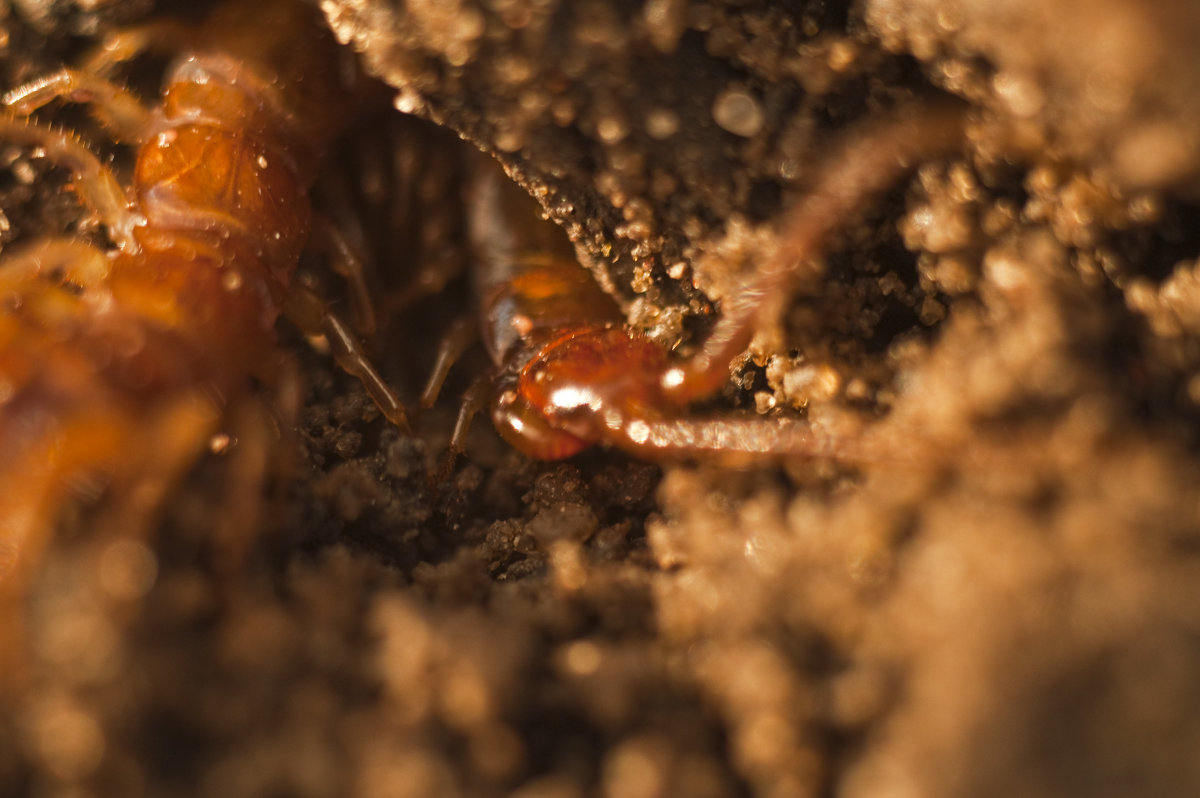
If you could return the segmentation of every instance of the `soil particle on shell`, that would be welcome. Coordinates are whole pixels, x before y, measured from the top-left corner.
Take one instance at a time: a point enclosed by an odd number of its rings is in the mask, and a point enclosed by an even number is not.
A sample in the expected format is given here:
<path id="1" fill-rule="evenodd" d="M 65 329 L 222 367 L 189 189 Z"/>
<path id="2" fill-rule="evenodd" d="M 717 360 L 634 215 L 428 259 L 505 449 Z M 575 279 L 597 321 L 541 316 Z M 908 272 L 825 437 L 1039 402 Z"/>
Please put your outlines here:
<path id="1" fill-rule="evenodd" d="M 458 0 L 452 3 L 325 0 L 331 27 L 397 90 L 396 105 L 435 120 L 496 155 L 574 237 L 581 257 L 623 302 L 634 325 L 685 351 L 701 339 L 724 299 L 763 261 L 812 168 L 855 123 L 940 90 L 971 103 L 972 127 L 960 155 L 919 168 L 855 220 L 826 255 L 822 276 L 764 319 L 751 353 L 703 412 L 801 413 L 827 429 L 884 440 L 907 457 L 895 462 L 803 462 L 735 472 L 706 462 L 658 469 L 601 451 L 559 465 L 528 462 L 477 424 L 466 457 L 441 484 L 426 479 L 452 425 L 452 398 L 420 420 L 417 441 L 400 440 L 347 377 L 293 341 L 309 391 L 264 510 L 273 533 L 246 544 L 233 566 L 217 533 L 228 518 L 228 463 L 206 459 L 171 504 L 158 535 L 133 549 L 87 538 L 88 508 L 73 511 L 30 601 L 34 685 L 0 716 L 0 794 L 488 796 L 1184 795 L 1199 786 L 1200 696 L 1197 425 L 1200 391 L 1196 105 L 1195 10 L 1184 0 L 1155 4 L 871 0 L 867 2 Z M 362 239 L 384 257 L 455 261 L 451 170 L 411 181 L 413 158 L 365 131 L 347 146 L 353 195 L 368 200 Z M 470 300 L 457 283 L 396 315 L 373 343 L 387 376 L 414 396 L 444 321 Z M 79 224 L 41 179 L 1 185 L 14 234 Z M 420 264 L 376 278 L 396 289 Z M 39 37 L 13 22 L 13 42 Z"/>

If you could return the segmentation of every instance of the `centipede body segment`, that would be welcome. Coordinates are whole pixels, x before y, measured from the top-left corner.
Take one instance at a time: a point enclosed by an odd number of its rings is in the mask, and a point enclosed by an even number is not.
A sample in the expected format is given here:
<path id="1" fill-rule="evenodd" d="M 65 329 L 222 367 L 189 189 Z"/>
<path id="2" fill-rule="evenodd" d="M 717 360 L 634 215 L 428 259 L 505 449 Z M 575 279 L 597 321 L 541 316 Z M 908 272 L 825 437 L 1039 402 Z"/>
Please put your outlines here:
<path id="1" fill-rule="evenodd" d="M 165 44 L 148 36 L 124 35 L 86 60 L 87 70 L 67 69 L 9 92 L 0 125 L 0 140 L 41 149 L 49 161 L 72 172 L 75 192 L 104 226 L 114 247 L 106 252 L 82 241 L 56 238 L 35 242 L 0 262 L 0 434 L 0 593 L 8 604 L 19 602 L 22 583 L 36 566 L 64 499 L 90 485 L 108 486 L 115 530 L 125 534 L 147 524 L 164 496 L 220 427 L 254 396 L 254 383 L 277 385 L 285 359 L 276 340 L 275 322 L 285 314 L 309 334 L 323 334 L 340 364 L 358 376 L 392 422 L 407 427 L 402 406 L 370 365 L 349 328 L 293 277 L 313 224 L 308 192 L 327 150 L 351 112 L 341 55 L 311 8 L 292 0 L 222 4 L 170 62 L 160 102 L 150 107 L 106 76 L 141 48 Z M 135 164 L 127 186 L 74 134 L 27 120 L 27 115 L 55 99 L 83 103 L 119 142 L 135 148 Z"/>

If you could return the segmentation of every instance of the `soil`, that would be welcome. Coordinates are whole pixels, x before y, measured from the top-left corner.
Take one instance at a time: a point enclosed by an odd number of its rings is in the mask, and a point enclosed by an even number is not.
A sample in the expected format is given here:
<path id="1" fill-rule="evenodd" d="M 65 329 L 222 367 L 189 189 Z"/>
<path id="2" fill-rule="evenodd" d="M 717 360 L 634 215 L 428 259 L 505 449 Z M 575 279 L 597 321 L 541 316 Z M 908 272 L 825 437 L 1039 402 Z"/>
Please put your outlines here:
<path id="1" fill-rule="evenodd" d="M 1183 795 L 1200 789 L 1200 283 L 1200 60 L 1194 55 L 1200 12 L 1189 0 L 768 2 L 764 0 L 325 0 L 331 30 L 385 84 L 315 194 L 367 249 L 384 323 L 367 344 L 405 399 L 416 397 L 449 321 L 472 308 L 462 237 L 460 162 L 470 144 L 493 154 L 571 236 L 581 260 L 622 303 L 630 324 L 685 356 L 704 340 L 722 306 L 770 255 L 811 177 L 850 131 L 931 97 L 966 102 L 969 124 L 960 152 L 921 165 L 846 223 L 812 279 L 764 317 L 750 353 L 733 364 L 729 384 L 693 413 L 804 420 L 830 432 L 849 454 L 865 435 L 904 456 L 651 464 L 602 448 L 553 464 L 515 454 L 480 419 L 448 477 L 436 478 L 462 391 L 488 367 L 471 351 L 409 440 L 390 427 L 353 381 L 293 331 L 280 332 L 305 386 L 297 410 L 276 395 L 267 484 L 246 480 L 236 451 L 205 458 L 166 504 L 156 534 L 144 539 L 88 535 L 105 503 L 73 503 L 28 595 L 28 680 L 0 700 L 0 795 L 481 797 Z M 5 16 L 7 86 L 41 73 L 108 24 L 113 4 L 24 2 Z M 79 227 L 79 207 L 15 147 L 0 186 L 10 241 Z M 304 266 L 333 298 L 345 288 L 314 259 Z"/>

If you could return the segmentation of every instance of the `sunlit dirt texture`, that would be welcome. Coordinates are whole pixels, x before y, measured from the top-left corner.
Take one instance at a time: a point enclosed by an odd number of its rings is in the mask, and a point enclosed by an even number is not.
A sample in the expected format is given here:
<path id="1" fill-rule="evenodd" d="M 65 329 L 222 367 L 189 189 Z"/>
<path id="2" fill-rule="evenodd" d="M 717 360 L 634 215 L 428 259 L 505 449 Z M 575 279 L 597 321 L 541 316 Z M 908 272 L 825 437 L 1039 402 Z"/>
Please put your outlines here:
<path id="1" fill-rule="evenodd" d="M 684 351 L 703 337 L 727 295 L 773 251 L 775 230 L 841 132 L 916 98 L 952 94 L 971 104 L 971 130 L 959 157 L 923 166 L 848 225 L 818 278 L 765 318 L 750 359 L 735 365 L 728 388 L 698 411 L 801 415 L 849 436 L 863 428 L 909 447 L 904 462 L 801 462 L 735 472 L 702 462 L 655 469 L 603 451 L 557 465 L 532 463 L 507 450 L 481 422 L 452 479 L 430 491 L 424 464 L 446 442 L 455 397 L 483 361 L 468 356 L 441 406 L 418 420 L 419 442 L 402 441 L 349 379 L 294 340 L 309 390 L 295 434 L 280 441 L 282 470 L 265 505 L 272 520 L 248 563 L 223 570 L 211 540 L 231 475 L 222 457 L 200 464 L 153 539 L 96 553 L 86 545 L 88 508 L 74 508 L 31 597 L 32 685 L 0 701 L 0 793 L 13 795 L 396 796 L 940 796 L 1183 795 L 1200 789 L 1200 470 L 1195 453 L 1200 406 L 1200 65 L 1200 10 L 1188 0 L 725 2 L 574 0 L 326 0 L 332 28 L 395 91 L 396 103 L 496 153 L 574 236 L 582 258 L 623 303 L 633 326 Z M 386 129 L 351 138 L 343 162 L 384 285 L 405 286 L 406 261 L 455 262 L 454 169 L 432 157 L 387 157 L 394 145 L 437 136 L 396 120 L 384 101 L 371 117 Z M 470 302 L 459 282 L 392 319 L 372 343 L 385 373 L 411 398 L 447 320 Z M 53 65 L 66 28 L 90 32 L 93 11 L 25 1 L 6 21 L 5 79 L 12 85 Z M 0 186 L 11 239 L 78 224 L 77 213 L 15 148 Z M 431 167 L 435 179 L 399 180 L 414 163 Z"/>

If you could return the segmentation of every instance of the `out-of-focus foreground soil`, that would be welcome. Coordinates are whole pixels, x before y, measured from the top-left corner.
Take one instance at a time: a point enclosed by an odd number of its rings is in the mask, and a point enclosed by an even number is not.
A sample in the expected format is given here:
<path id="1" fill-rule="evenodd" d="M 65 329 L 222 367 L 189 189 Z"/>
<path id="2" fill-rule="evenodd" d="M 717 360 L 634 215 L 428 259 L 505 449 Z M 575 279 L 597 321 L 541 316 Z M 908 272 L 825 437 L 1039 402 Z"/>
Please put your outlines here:
<path id="1" fill-rule="evenodd" d="M 382 297 L 463 260 L 454 146 L 387 107 L 387 98 L 494 153 L 572 235 L 582 260 L 622 302 L 632 325 L 686 354 L 706 334 L 726 297 L 771 254 L 788 211 L 847 129 L 922 98 L 953 94 L 971 107 L 962 153 L 918 169 L 853 220 L 826 256 L 823 276 L 771 314 L 725 390 L 695 413 L 802 417 L 850 440 L 863 429 L 907 453 L 895 462 L 791 462 L 735 470 L 708 461 L 655 467 L 603 450 L 560 464 L 533 463 L 508 450 L 481 421 L 452 477 L 431 488 L 426 478 L 448 437 L 458 394 L 484 366 L 478 353 L 466 356 L 437 408 L 417 420 L 418 440 L 401 440 L 351 382 L 290 334 L 309 391 L 264 502 L 266 533 L 235 558 L 214 541 L 235 508 L 236 458 L 211 457 L 177 494 L 151 540 L 89 542 L 87 506 L 72 510 L 30 597 L 30 682 L 0 717 L 0 795 L 476 797 L 1183 795 L 1200 790 L 1200 465 L 1196 457 L 1200 391 L 1200 7 L 1188 0 L 867 0 L 849 5 L 832 0 L 324 0 L 334 33 L 393 89 L 336 162 L 340 176 L 318 190 L 336 216 L 356 207 Z M 456 277 L 391 317 L 370 344 L 387 376 L 413 398 L 449 319 L 471 306 L 463 278 Z M 91 12 L 25 1 L 6 19 L 11 83 L 50 67 L 55 26 L 85 25 Z M 10 234 L 43 230 L 71 212 L 38 182 L 5 178 Z"/>

